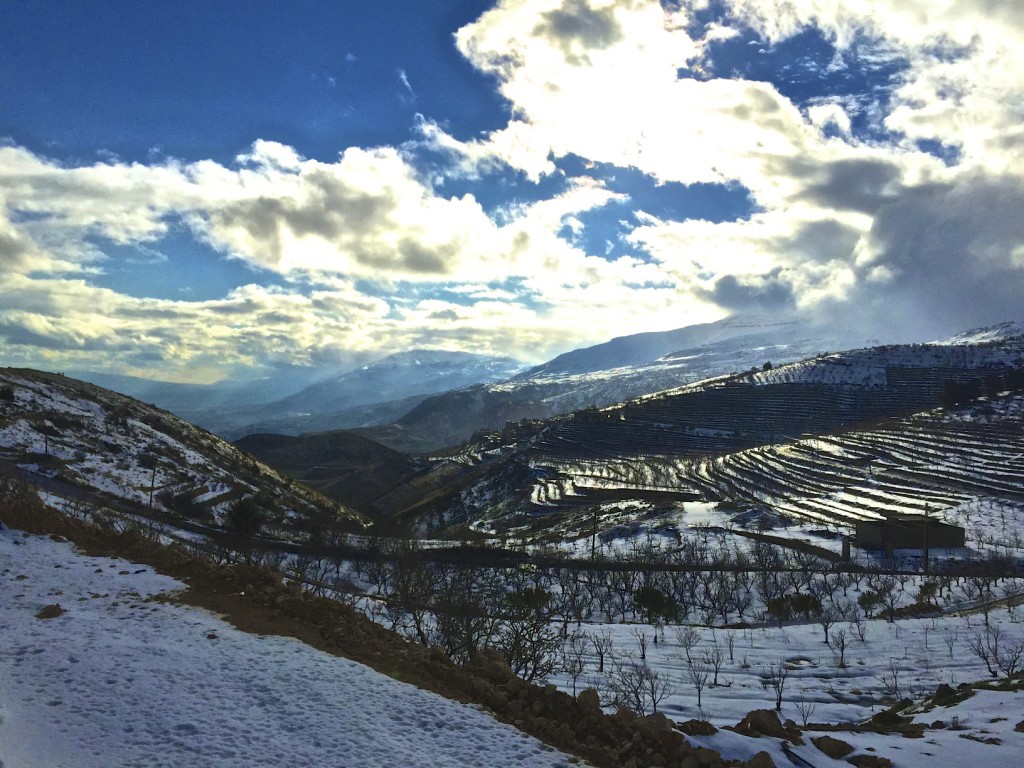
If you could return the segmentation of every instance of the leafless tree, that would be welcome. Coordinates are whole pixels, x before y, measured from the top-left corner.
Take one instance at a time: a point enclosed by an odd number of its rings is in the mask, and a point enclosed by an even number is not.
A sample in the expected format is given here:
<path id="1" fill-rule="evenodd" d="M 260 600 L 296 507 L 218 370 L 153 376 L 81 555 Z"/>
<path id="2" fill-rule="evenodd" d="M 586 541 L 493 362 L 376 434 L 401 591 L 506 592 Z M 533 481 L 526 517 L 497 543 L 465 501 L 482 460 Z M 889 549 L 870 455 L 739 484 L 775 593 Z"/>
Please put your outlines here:
<path id="1" fill-rule="evenodd" d="M 611 655 L 614 644 L 610 633 L 606 630 L 601 631 L 590 635 L 590 639 L 598 659 L 598 672 L 603 673 L 605 670 L 605 663 L 606 657 Z"/>
<path id="2" fill-rule="evenodd" d="M 954 658 L 954 648 L 959 635 L 958 629 L 953 628 L 952 630 L 946 629 L 943 633 L 943 638 L 948 650 L 950 659 Z"/>
<path id="3" fill-rule="evenodd" d="M 715 641 L 710 647 L 706 649 L 702 655 L 702 661 L 709 665 L 713 672 L 713 676 L 712 687 L 716 687 L 719 685 L 718 680 L 719 673 L 724 660 L 724 652 L 720 645 Z"/>
<path id="4" fill-rule="evenodd" d="M 648 637 L 643 629 L 636 627 L 632 627 L 632 635 L 636 638 L 641 660 L 645 661 L 648 644 Z"/>
<path id="5" fill-rule="evenodd" d="M 845 651 L 849 643 L 849 636 L 847 630 L 841 628 L 831 632 L 831 646 L 839 655 L 838 665 L 841 669 L 846 667 L 845 658 Z"/>
<path id="6" fill-rule="evenodd" d="M 645 662 L 638 660 L 629 653 L 621 657 L 612 657 L 611 668 L 607 678 L 607 685 L 612 702 L 639 714 L 657 711 L 657 705 L 675 690 L 670 678 L 648 666 Z"/>
<path id="7" fill-rule="evenodd" d="M 702 705 L 701 701 L 702 691 L 706 686 L 711 673 L 710 666 L 702 661 L 692 661 L 688 664 L 687 671 L 689 681 L 694 688 L 697 694 L 697 705 L 700 709 Z"/>
<path id="8" fill-rule="evenodd" d="M 901 661 L 894 659 L 890 659 L 888 670 L 878 675 L 877 678 L 882 684 L 886 695 L 892 696 L 898 699 L 902 699 L 903 697 L 900 678 L 903 670 Z"/>
<path id="9" fill-rule="evenodd" d="M 699 644 L 701 639 L 700 634 L 696 629 L 690 626 L 685 626 L 677 629 L 676 634 L 677 642 L 684 652 L 687 663 L 692 663 L 693 660 L 692 655 L 693 649 Z"/>
<path id="10" fill-rule="evenodd" d="M 590 638 L 585 633 L 573 632 L 563 648 L 563 669 L 572 682 L 572 696 L 577 696 L 577 684 L 586 667 L 586 658 L 589 653 L 592 643 Z"/>
<path id="11" fill-rule="evenodd" d="M 805 699 L 801 699 L 794 702 L 794 706 L 800 717 L 802 726 L 806 728 L 816 708 L 815 702 Z"/>
<path id="12" fill-rule="evenodd" d="M 761 681 L 762 687 L 766 690 L 770 688 L 773 692 L 775 697 L 775 708 L 778 713 L 781 709 L 785 684 L 789 674 L 789 670 L 784 661 L 770 664 L 766 667 L 762 667 Z"/>

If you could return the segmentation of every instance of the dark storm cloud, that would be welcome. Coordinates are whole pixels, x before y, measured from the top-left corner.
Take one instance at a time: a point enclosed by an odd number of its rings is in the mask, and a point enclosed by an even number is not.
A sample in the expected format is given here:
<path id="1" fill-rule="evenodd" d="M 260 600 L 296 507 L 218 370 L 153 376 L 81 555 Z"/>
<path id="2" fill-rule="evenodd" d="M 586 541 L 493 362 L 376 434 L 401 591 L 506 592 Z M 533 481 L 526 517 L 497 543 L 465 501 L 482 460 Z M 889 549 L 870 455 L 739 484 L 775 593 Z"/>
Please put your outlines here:
<path id="1" fill-rule="evenodd" d="M 706 298 L 726 309 L 749 311 L 753 309 L 768 311 L 777 311 L 789 309 L 794 305 L 794 293 L 792 285 L 784 279 L 783 271 L 780 267 L 767 274 L 759 276 L 744 276 L 742 281 L 734 275 L 725 275 L 716 281 L 712 290 L 705 292 Z"/>
<path id="2" fill-rule="evenodd" d="M 899 190 L 901 171 L 895 163 L 883 160 L 859 159 L 837 161 L 820 166 L 813 179 L 798 198 L 815 203 L 823 207 L 844 211 L 852 211 L 870 214 L 875 212 L 881 205 L 894 199 Z"/>
<path id="3" fill-rule="evenodd" d="M 552 40 L 562 51 L 568 64 L 583 65 L 589 62 L 585 52 L 581 56 L 579 51 L 606 48 L 623 39 L 623 32 L 615 17 L 613 8 L 594 10 L 583 0 L 568 0 L 560 8 L 541 15 L 543 20 L 534 30 L 534 34 Z"/>
<path id="4" fill-rule="evenodd" d="M 777 253 L 786 254 L 794 260 L 818 262 L 822 263 L 837 260 L 848 260 L 860 237 L 860 233 L 857 229 L 833 219 L 824 219 L 802 223 L 783 237 L 774 238 L 771 247 Z"/>
<path id="5" fill-rule="evenodd" d="M 853 318 L 871 318 L 870 322 L 883 328 L 897 324 L 924 336 L 937 336 L 1006 320 L 1024 319 L 1024 182 L 1018 179 L 976 176 L 951 186 L 936 186 L 906 191 L 897 202 L 883 206 L 877 213 L 866 243 L 873 260 L 857 266 L 858 286 L 846 302 Z"/>

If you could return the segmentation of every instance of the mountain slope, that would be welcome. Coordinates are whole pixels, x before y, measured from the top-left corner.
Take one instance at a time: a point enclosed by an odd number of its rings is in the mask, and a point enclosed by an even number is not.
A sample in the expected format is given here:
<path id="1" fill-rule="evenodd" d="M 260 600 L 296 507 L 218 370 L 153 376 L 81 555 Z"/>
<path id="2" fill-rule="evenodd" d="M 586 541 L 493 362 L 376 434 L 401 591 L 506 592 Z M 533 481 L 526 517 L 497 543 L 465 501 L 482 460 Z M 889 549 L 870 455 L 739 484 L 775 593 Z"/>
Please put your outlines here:
<path id="1" fill-rule="evenodd" d="M 221 524 L 231 504 L 242 498 L 253 498 L 261 505 L 271 527 L 282 535 L 300 531 L 310 519 L 330 517 L 360 526 L 366 518 L 289 479 L 217 437 L 152 406 L 69 377 L 21 369 L 0 369 L 0 460 L 9 471 L 16 467 L 59 487 L 62 495 L 69 494 L 90 502 L 116 503 L 205 523 Z"/>
<path id="2" fill-rule="evenodd" d="M 568 352 L 516 376 L 515 380 L 538 379 L 554 376 L 581 374 L 649 363 L 671 353 L 701 347 L 750 335 L 765 336 L 792 335 L 799 327 L 796 322 L 773 322 L 754 317 L 734 316 L 713 323 L 699 324 L 663 332 L 644 333 L 615 338 L 604 343 Z"/>
<path id="3" fill-rule="evenodd" d="M 310 487 L 372 516 L 378 516 L 382 511 L 374 502 L 394 488 L 413 479 L 422 469 L 408 456 L 350 432 L 334 431 L 297 436 L 257 434 L 241 438 L 236 445 L 261 460 Z"/>
<path id="4" fill-rule="evenodd" d="M 717 481 L 688 476 L 680 467 L 706 462 L 715 457 L 778 443 L 796 442 L 803 435 L 834 436 L 937 407 L 950 391 L 970 390 L 974 395 L 1024 386 L 1024 337 L 1010 337 L 997 342 L 888 346 L 820 356 L 797 363 L 709 380 L 602 409 L 587 409 L 559 418 L 482 434 L 460 454 L 466 463 L 480 466 L 479 474 L 442 510 L 435 504 L 424 504 L 404 511 L 429 528 L 441 517 L 446 525 L 470 522 L 481 531 L 520 525 L 525 515 L 536 526 L 541 511 L 554 522 L 568 510 L 578 510 L 619 499 L 675 501 L 690 498 L 728 498 L 743 502 L 754 501 L 723 482 L 721 493 L 715 491 Z M 1024 432 L 1019 414 L 1010 418 L 1018 435 Z M 997 493 L 1000 486 L 983 479 L 982 485 Z M 658 474 L 658 466 L 676 467 L 667 474 Z M 580 478 L 574 468 L 587 467 Z"/>
<path id="5" fill-rule="evenodd" d="M 222 768 L 297 765 L 421 766 L 475 766 L 492 763 L 495 754 L 509 765 L 542 768 L 567 765 L 570 757 L 495 719 L 478 706 L 459 703 L 399 681 L 359 663 L 325 653 L 290 637 L 242 632 L 211 611 L 175 604 L 171 595 L 188 585 L 128 561 L 80 554 L 68 544 L 0 528 L 0 563 L 11 569 L 0 574 L 0 677 L 0 765 L 15 767 L 84 768 L 137 765 L 156 766 L 216 765 Z M 38 619 L 40 608 L 59 600 L 64 612 L 52 618 Z M 358 636 L 367 632 L 352 619 L 347 629 Z"/>
<path id="6" fill-rule="evenodd" d="M 640 334 L 570 353 L 507 381 L 449 392 L 426 399 L 389 426 L 368 428 L 364 434 L 398 450 L 424 452 L 462 444 L 479 430 L 501 428 L 506 422 L 554 417 L 593 405 L 601 407 L 726 373 L 759 368 L 769 361 L 776 363 L 802 359 L 836 346 L 836 338 L 822 331 L 790 323 L 764 326 L 751 321 L 723 321 L 661 334 Z M 626 366 L 623 362 L 659 353 L 658 358 Z M 699 342 L 702 338 L 708 342 L 684 349 L 676 344 Z M 574 369 L 592 369 L 596 366 L 610 366 L 582 373 L 569 372 Z"/>

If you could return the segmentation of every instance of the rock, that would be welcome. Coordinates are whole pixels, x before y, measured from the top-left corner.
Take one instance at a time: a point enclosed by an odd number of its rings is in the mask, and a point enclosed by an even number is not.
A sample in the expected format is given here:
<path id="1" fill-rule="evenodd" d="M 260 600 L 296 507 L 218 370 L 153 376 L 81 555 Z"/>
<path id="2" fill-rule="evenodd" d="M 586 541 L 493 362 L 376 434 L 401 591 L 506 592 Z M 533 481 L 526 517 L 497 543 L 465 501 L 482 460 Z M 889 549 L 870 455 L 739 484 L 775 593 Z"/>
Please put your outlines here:
<path id="1" fill-rule="evenodd" d="M 846 761 L 858 768 L 893 768 L 893 762 L 887 758 L 873 755 L 865 755 L 861 754 L 850 758 Z"/>
<path id="2" fill-rule="evenodd" d="M 711 736 L 719 731 L 713 724 L 702 720 L 692 719 L 682 723 L 678 726 L 681 731 L 686 734 L 692 736 Z"/>
<path id="3" fill-rule="evenodd" d="M 852 753 L 854 749 L 851 745 L 841 740 L 826 735 L 811 739 L 812 742 L 818 749 L 829 757 L 835 759 L 840 759 Z"/>
<path id="4" fill-rule="evenodd" d="M 514 697 L 522 691 L 527 685 L 522 679 L 516 676 L 513 676 L 508 679 L 504 686 L 504 690 L 510 697 Z"/>
<path id="5" fill-rule="evenodd" d="M 777 713 L 773 710 L 762 709 L 751 711 L 737 724 L 736 731 L 747 736 L 755 736 L 765 735 L 783 739 L 786 735 Z"/>
<path id="6" fill-rule="evenodd" d="M 1022 720 L 1015 725 L 1014 730 L 1016 732 L 1024 732 L 1024 720 Z"/>
<path id="7" fill-rule="evenodd" d="M 751 768 L 776 768 L 776 764 L 770 754 L 764 751 L 760 751 L 751 757 L 747 764 Z"/>
<path id="8" fill-rule="evenodd" d="M 901 716 L 891 709 L 877 713 L 871 718 L 871 722 L 878 725 L 889 726 L 894 726 L 902 724 L 905 720 Z"/>
<path id="9" fill-rule="evenodd" d="M 596 713 L 601 712 L 600 696 L 594 688 L 586 688 L 577 695 L 577 700 L 581 707 L 585 710 Z"/>
<path id="10" fill-rule="evenodd" d="M 636 714 L 627 708 L 622 706 L 619 706 L 613 716 L 615 719 L 625 723 L 631 723 L 637 719 Z"/>
<path id="11" fill-rule="evenodd" d="M 671 731 L 673 727 L 671 722 L 662 712 L 656 712 L 643 718 L 644 722 L 654 730 L 659 731 Z"/>
<path id="12" fill-rule="evenodd" d="M 934 703 L 939 704 L 956 696 L 957 693 L 950 685 L 943 683 L 938 686 L 933 697 Z"/>
<path id="13" fill-rule="evenodd" d="M 44 607 L 36 614 L 36 619 L 48 619 L 58 617 L 66 612 L 59 603 L 51 604 Z"/>
<path id="14" fill-rule="evenodd" d="M 721 755 L 716 751 L 703 747 L 699 747 L 693 752 L 699 766 L 716 766 L 721 764 Z"/>

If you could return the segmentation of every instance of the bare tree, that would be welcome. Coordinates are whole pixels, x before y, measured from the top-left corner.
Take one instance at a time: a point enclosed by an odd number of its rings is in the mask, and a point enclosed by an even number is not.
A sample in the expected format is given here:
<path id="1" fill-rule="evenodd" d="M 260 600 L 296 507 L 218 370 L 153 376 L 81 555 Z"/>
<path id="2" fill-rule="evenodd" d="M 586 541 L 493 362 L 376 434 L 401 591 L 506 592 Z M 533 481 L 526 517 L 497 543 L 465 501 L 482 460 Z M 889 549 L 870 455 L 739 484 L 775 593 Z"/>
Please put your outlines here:
<path id="1" fill-rule="evenodd" d="M 829 629 L 834 625 L 844 618 L 843 613 L 839 608 L 830 605 L 824 607 L 818 615 L 817 622 L 823 629 L 825 643 L 829 645 Z"/>
<path id="2" fill-rule="evenodd" d="M 675 690 L 671 679 L 648 666 L 645 662 L 638 660 L 629 653 L 621 658 L 613 657 L 607 681 L 607 686 L 613 703 L 640 714 L 657 711 L 658 704 Z"/>
<path id="3" fill-rule="evenodd" d="M 866 642 L 867 630 L 867 622 L 863 617 L 857 616 L 850 624 L 854 630 L 860 643 Z"/>
<path id="4" fill-rule="evenodd" d="M 900 678 L 903 670 L 901 661 L 894 659 L 889 659 L 889 670 L 880 674 L 876 677 L 882 684 L 886 695 L 892 696 L 898 699 L 902 699 L 903 697 Z"/>
<path id="5" fill-rule="evenodd" d="M 572 696 L 577 696 L 577 684 L 586 667 L 586 658 L 590 650 L 592 643 L 589 637 L 585 633 L 573 632 L 563 648 L 563 668 L 572 682 Z"/>
<path id="6" fill-rule="evenodd" d="M 816 703 L 808 699 L 800 699 L 793 703 L 800 717 L 802 726 L 806 728 L 809 722 L 811 717 L 816 709 Z"/>
<path id="7" fill-rule="evenodd" d="M 786 666 L 784 661 L 780 661 L 762 668 L 761 680 L 762 688 L 766 690 L 770 688 L 773 692 L 775 696 L 775 708 L 778 713 L 781 709 L 785 684 L 789 674 L 789 670 Z"/>
<path id="8" fill-rule="evenodd" d="M 693 662 L 692 654 L 693 650 L 700 642 L 701 637 L 699 632 L 691 626 L 686 626 L 677 628 L 676 635 L 677 641 L 679 645 L 683 650 L 688 664 Z"/>
<path id="9" fill-rule="evenodd" d="M 713 676 L 712 687 L 716 687 L 719 685 L 718 680 L 719 673 L 724 660 L 724 652 L 720 645 L 715 641 L 709 648 L 705 650 L 702 656 L 702 661 L 709 665 L 713 671 Z"/>
<path id="10" fill-rule="evenodd" d="M 702 661 L 691 661 L 688 665 L 687 669 L 689 681 L 694 688 L 697 694 L 697 705 L 699 709 L 702 705 L 701 700 L 702 691 L 706 686 L 711 673 L 710 666 Z"/>
<path id="11" fill-rule="evenodd" d="M 951 630 L 948 629 L 943 632 L 943 639 L 948 649 L 950 659 L 954 658 L 954 648 L 959 635 L 958 630 L 954 628 Z"/>
<path id="12" fill-rule="evenodd" d="M 847 630 L 841 628 L 833 631 L 831 635 L 831 646 L 839 655 L 838 665 L 841 669 L 846 667 L 845 658 L 845 651 L 849 643 L 849 636 Z"/>
<path id="13" fill-rule="evenodd" d="M 648 637 L 645 631 L 637 627 L 632 627 L 632 635 L 636 638 L 641 660 L 645 661 L 648 644 Z"/>
<path id="14" fill-rule="evenodd" d="M 598 672 L 602 674 L 605 670 L 605 663 L 606 657 L 611 655 L 614 644 L 610 634 L 606 629 L 591 635 L 590 639 L 598 659 Z"/>

